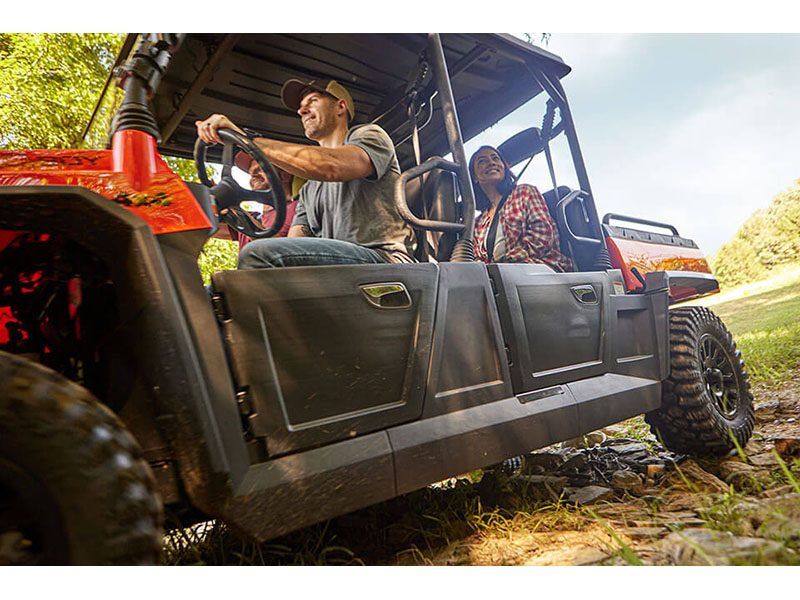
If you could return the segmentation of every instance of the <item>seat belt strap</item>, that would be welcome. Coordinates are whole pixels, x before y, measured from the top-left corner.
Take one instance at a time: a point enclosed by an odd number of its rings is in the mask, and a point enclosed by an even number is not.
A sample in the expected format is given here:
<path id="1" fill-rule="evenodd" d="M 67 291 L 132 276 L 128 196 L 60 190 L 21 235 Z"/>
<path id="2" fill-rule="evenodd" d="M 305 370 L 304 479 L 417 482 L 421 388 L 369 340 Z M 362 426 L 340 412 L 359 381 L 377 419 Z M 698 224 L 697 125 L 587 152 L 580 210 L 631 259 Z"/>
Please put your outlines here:
<path id="1" fill-rule="evenodd" d="M 501 199 L 494 213 L 486 239 L 486 249 L 489 262 L 493 262 L 494 258 L 493 253 L 496 240 L 497 228 L 499 227 L 500 217 L 500 213 L 511 191 L 508 191 Z"/>

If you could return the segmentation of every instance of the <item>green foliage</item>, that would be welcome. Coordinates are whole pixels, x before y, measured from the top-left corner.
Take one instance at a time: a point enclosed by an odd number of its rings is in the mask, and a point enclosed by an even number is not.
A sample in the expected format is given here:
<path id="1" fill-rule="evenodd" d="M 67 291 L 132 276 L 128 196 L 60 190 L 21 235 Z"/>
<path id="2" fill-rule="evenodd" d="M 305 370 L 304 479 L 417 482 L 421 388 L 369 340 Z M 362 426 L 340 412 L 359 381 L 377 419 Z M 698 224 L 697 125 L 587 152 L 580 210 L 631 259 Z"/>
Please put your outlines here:
<path id="1" fill-rule="evenodd" d="M 36 34 L 22 33 L 1 33 L 0 38 L 0 147 L 12 149 L 21 148 L 77 148 L 85 145 L 81 138 L 84 128 L 88 122 L 123 39 L 121 34 L 77 33 Z M 113 107 L 106 104 L 100 118 L 110 120 Z"/>
<path id="2" fill-rule="evenodd" d="M 124 38 L 122 34 L 76 33 L 38 34 L 21 33 L 0 33 L 0 149 L 105 147 L 110 122 L 122 99 L 122 92 L 112 85 L 111 93 L 106 94 L 92 128 L 85 141 L 81 139 Z M 199 262 L 204 279 L 207 283 L 212 272 L 236 267 L 238 244 L 217 239 L 207 242 Z M 164 157 L 171 169 L 186 181 L 199 181 L 193 160 Z"/>
<path id="3" fill-rule="evenodd" d="M 174 173 L 180 176 L 184 181 L 199 182 L 199 178 L 197 174 L 197 170 L 193 161 L 189 159 L 165 156 L 164 159 L 170 167 Z"/>
<path id="4" fill-rule="evenodd" d="M 755 212 L 742 226 L 731 241 L 722 247 L 712 261 L 715 273 L 721 285 L 728 287 L 767 277 L 774 269 L 786 264 L 800 262 L 800 179 L 792 188 L 777 195 L 767 208 Z"/>
<path id="5" fill-rule="evenodd" d="M 713 270 L 721 285 L 728 287 L 760 279 L 765 275 L 766 270 L 759 260 L 757 254 L 749 240 L 739 230 L 732 240 L 723 246 L 713 260 Z"/>
<path id="6" fill-rule="evenodd" d="M 233 241 L 211 238 L 205 245 L 198 261 L 204 283 L 208 284 L 210 281 L 210 275 L 218 271 L 235 269 L 237 265 L 238 253 L 238 243 Z"/>

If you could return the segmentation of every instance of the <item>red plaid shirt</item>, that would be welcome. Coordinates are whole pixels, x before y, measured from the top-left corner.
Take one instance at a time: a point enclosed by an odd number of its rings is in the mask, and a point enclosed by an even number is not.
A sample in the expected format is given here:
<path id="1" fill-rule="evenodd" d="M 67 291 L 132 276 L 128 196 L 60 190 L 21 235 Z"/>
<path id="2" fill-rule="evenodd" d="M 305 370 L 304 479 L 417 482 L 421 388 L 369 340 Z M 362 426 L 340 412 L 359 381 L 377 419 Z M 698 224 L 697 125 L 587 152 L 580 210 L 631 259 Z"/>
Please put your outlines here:
<path id="1" fill-rule="evenodd" d="M 543 263 L 560 272 L 573 270 L 571 260 L 560 252 L 560 244 L 558 231 L 549 213 L 546 203 L 537 188 L 527 184 L 520 184 L 513 189 L 500 211 L 499 217 L 506 246 L 506 254 L 501 257 L 494 257 L 495 262 L 536 263 Z M 486 246 L 486 239 L 491 223 L 488 210 L 479 215 L 475 226 L 474 241 L 476 258 L 483 262 L 489 262 Z"/>
<path id="2" fill-rule="evenodd" d="M 285 220 L 283 225 L 279 231 L 275 233 L 272 237 L 286 237 L 291 226 L 297 207 L 297 201 L 287 197 Z M 273 208 L 265 205 L 261 217 L 261 226 L 265 229 L 271 227 L 275 220 L 275 213 Z M 228 227 L 231 240 L 238 241 L 240 252 L 244 246 L 251 241 L 251 238 L 242 233 L 236 231 L 235 229 Z"/>

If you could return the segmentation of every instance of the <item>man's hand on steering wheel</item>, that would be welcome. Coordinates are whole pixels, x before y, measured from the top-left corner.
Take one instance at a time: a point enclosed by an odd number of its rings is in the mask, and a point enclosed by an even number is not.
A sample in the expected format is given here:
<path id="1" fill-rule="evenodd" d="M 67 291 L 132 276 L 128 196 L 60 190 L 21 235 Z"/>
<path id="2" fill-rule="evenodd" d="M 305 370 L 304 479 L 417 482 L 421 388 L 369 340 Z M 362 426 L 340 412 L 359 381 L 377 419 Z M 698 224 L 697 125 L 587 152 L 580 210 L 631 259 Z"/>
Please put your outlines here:
<path id="1" fill-rule="evenodd" d="M 219 144 L 225 143 L 218 135 L 218 130 L 224 128 L 232 130 L 245 137 L 245 133 L 231 121 L 227 116 L 220 114 L 214 114 L 202 121 L 195 121 L 198 137 L 208 145 Z"/>
<path id="2" fill-rule="evenodd" d="M 215 199 L 221 219 L 238 231 L 254 239 L 270 237 L 280 230 L 285 220 L 286 198 L 280 178 L 269 160 L 262 150 L 224 115 L 215 114 L 203 121 L 195 121 L 199 136 L 194 149 L 194 159 L 200 181 L 210 189 Z M 248 190 L 240 186 L 231 175 L 234 162 L 234 148 L 240 149 L 251 156 L 261 168 L 266 176 L 271 189 L 267 191 Z M 240 207 L 240 202 L 251 200 L 273 206 L 275 213 L 275 219 L 269 228 L 265 229 Z M 208 178 L 205 160 L 207 147 L 219 143 L 224 144 L 222 155 L 223 170 L 220 182 L 216 184 Z"/>

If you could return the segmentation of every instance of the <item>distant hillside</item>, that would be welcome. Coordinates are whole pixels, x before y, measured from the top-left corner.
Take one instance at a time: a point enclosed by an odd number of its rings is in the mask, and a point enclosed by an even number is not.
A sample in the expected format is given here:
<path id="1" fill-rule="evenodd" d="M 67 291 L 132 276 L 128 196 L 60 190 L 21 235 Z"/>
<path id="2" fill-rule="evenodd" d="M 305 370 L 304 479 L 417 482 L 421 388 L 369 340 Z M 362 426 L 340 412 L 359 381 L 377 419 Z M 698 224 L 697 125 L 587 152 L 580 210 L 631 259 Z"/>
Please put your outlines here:
<path id="1" fill-rule="evenodd" d="M 721 285 L 727 287 L 760 279 L 769 275 L 772 270 L 783 265 L 800 262 L 800 178 L 792 188 L 775 196 L 770 205 L 753 213 L 736 233 L 731 241 L 722 246 L 712 260 L 714 271 Z"/>

